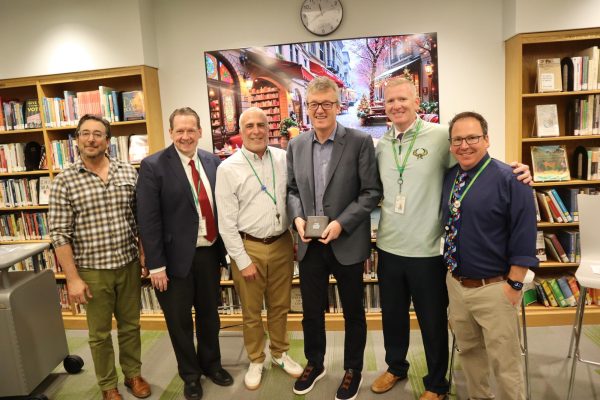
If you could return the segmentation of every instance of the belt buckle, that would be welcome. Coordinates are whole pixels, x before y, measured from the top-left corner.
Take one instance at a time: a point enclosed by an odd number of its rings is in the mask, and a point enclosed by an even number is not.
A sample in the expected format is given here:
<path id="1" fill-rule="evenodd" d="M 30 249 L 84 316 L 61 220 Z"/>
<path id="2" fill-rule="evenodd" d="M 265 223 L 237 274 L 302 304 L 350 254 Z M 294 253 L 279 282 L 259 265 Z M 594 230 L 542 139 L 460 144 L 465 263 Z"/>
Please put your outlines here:
<path id="1" fill-rule="evenodd" d="M 463 276 L 458 276 L 456 277 L 458 281 L 462 286 L 464 278 Z"/>
<path id="2" fill-rule="evenodd" d="M 269 244 L 269 242 L 271 238 L 272 237 L 266 237 L 262 239 L 263 244 Z"/>

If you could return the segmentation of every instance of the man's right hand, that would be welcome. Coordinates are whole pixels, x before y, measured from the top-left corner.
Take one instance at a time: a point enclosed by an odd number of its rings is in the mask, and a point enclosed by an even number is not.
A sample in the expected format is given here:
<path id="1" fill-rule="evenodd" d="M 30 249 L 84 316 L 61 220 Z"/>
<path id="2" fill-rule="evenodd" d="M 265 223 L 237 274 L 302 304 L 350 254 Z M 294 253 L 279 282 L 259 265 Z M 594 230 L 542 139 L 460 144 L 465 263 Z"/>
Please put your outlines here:
<path id="1" fill-rule="evenodd" d="M 67 286 L 69 298 L 71 303 L 86 304 L 88 303 L 87 299 L 89 299 L 93 297 L 91 292 L 88 286 L 80 277 L 71 280 L 67 280 Z"/>
<path id="2" fill-rule="evenodd" d="M 161 292 L 163 292 L 167 290 L 168 282 L 168 278 L 165 270 L 155 273 L 151 273 L 150 276 L 151 282 L 153 287 Z"/>
<path id="3" fill-rule="evenodd" d="M 296 217 L 294 221 L 300 240 L 305 243 L 308 243 L 312 240 L 309 238 L 305 238 L 304 235 L 305 231 L 306 221 L 300 217 Z"/>
<path id="4" fill-rule="evenodd" d="M 258 270 L 255 265 L 254 263 L 250 263 L 249 265 L 240 271 L 243 277 L 246 281 L 251 281 L 255 280 L 258 274 Z"/>

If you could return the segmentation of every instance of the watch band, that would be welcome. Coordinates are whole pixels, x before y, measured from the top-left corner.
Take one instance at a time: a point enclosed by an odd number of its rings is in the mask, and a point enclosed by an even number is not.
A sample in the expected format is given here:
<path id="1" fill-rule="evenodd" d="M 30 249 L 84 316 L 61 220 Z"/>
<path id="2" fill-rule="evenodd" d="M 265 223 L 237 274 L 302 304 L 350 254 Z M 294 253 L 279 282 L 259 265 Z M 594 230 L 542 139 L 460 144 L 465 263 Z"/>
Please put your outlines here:
<path id="1" fill-rule="evenodd" d="M 523 289 L 524 283 L 519 281 L 515 281 L 509 278 L 507 278 L 507 283 L 515 290 L 520 291 Z"/>

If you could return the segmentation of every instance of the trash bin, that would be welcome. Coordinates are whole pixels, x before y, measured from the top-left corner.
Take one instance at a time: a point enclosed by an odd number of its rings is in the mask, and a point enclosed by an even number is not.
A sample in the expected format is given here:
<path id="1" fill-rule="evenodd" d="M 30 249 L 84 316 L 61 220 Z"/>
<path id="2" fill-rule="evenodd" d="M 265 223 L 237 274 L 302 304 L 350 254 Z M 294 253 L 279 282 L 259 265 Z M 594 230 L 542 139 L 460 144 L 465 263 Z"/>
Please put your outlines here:
<path id="1" fill-rule="evenodd" d="M 39 270 L 39 265 L 34 257 L 34 271 L 8 272 L 8 268 L 14 264 L 29 257 L 36 255 L 49 247 L 49 243 L 30 243 L 32 244 L 0 245 L 0 397 L 9 396 L 28 396 L 55 368 L 62 361 L 68 373 L 78 373 L 84 364 L 80 357 L 69 355 L 58 294 L 54 274 L 49 270 Z M 44 395 L 32 397 L 33 398 L 44 399 Z"/>

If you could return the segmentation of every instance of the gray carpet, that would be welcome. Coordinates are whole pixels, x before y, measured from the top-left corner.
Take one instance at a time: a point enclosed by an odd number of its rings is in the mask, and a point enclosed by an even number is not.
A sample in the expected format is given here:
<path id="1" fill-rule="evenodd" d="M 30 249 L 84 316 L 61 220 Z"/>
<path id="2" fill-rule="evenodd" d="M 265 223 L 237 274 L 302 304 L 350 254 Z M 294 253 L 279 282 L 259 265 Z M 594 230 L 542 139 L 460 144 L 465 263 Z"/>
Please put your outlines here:
<path id="1" fill-rule="evenodd" d="M 272 368 L 267 362 L 261 387 L 255 391 L 247 391 L 243 384 L 243 377 L 248 364 L 239 332 L 224 332 L 221 338 L 222 355 L 224 367 L 234 376 L 235 384 L 231 387 L 219 387 L 202 377 L 204 399 L 280 400 L 301 398 L 312 399 L 334 399 L 335 392 L 343 376 L 343 332 L 328 332 L 328 351 L 326 357 L 327 374 L 307 396 L 295 396 L 292 391 L 294 380 L 278 368 Z M 564 400 L 566 395 L 571 362 L 566 358 L 571 327 L 544 327 L 528 329 L 531 368 L 532 398 L 536 400 Z M 411 347 L 408 358 L 411 364 L 408 380 L 400 382 L 388 393 L 377 395 L 369 391 L 370 384 L 386 367 L 384 359 L 383 339 L 380 331 L 370 331 L 365 356 L 364 376 L 359 399 L 398 400 L 416 399 L 423 390 L 421 376 L 426 372 L 425 359 L 419 331 L 411 331 Z M 152 385 L 153 393 L 149 399 L 182 399 L 183 383 L 177 375 L 176 363 L 168 336 L 165 331 L 143 331 L 143 374 Z M 71 353 L 81 355 L 87 364 L 80 374 L 71 376 L 65 373 L 61 365 L 35 391 L 45 393 L 50 399 L 63 400 L 76 400 L 99 399 L 100 393 L 96 385 L 89 349 L 87 345 L 87 331 L 68 331 L 67 335 Z M 579 364 L 577 369 L 575 399 L 600 399 L 600 367 Z M 583 356 L 600 361 L 600 326 L 587 326 L 581 345 Z M 456 364 L 454 398 L 461 399 L 468 398 L 459 358 Z M 291 356 L 301 363 L 305 362 L 302 347 L 302 333 L 291 331 Z M 136 399 L 123 387 L 121 375 L 119 389 L 125 399 Z"/>

